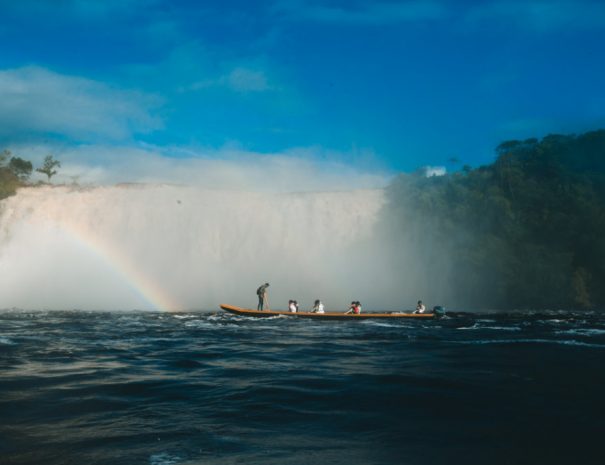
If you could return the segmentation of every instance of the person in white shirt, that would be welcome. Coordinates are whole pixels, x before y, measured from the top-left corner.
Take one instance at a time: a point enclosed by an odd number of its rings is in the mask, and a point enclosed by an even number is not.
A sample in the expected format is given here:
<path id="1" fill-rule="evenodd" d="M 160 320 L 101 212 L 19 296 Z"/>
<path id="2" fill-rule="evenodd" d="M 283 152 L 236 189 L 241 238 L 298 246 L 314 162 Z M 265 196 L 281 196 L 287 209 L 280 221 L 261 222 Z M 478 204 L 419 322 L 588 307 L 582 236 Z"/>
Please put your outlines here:
<path id="1" fill-rule="evenodd" d="M 293 313 L 296 313 L 297 311 L 296 302 L 294 300 L 290 300 L 289 303 L 289 311 Z"/>
<path id="2" fill-rule="evenodd" d="M 325 313 L 323 304 L 320 300 L 316 300 L 314 305 L 311 311 L 313 313 Z"/>
<path id="3" fill-rule="evenodd" d="M 426 308 L 425 307 L 425 306 L 421 300 L 419 300 L 415 311 L 414 313 L 425 313 Z"/>
<path id="4" fill-rule="evenodd" d="M 345 314 L 351 314 L 355 313 L 356 307 L 356 301 L 352 301 L 348 310 Z"/>

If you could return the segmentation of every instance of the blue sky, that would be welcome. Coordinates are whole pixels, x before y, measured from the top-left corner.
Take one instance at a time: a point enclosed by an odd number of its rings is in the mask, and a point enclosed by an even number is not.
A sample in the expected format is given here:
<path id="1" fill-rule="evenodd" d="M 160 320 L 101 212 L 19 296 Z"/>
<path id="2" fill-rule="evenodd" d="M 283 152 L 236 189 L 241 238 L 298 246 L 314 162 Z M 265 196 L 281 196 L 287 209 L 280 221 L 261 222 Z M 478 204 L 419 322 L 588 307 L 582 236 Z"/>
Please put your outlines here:
<path id="1" fill-rule="evenodd" d="M 26 159 L 27 150 L 69 152 L 72 165 L 80 155 L 102 167 L 105 160 L 98 147 L 118 149 L 126 153 L 150 151 L 166 158 L 233 157 L 297 154 L 299 158 L 329 158 L 345 165 L 392 172 L 409 171 L 425 165 L 447 165 L 452 156 L 473 167 L 493 161 L 495 145 L 510 138 L 540 137 L 550 133 L 574 133 L 605 127 L 605 2 L 587 0 L 498 0 L 474 2 L 444 0 L 366 1 L 266 0 L 262 1 L 72 0 L 0 0 L 0 146 L 19 148 Z"/>

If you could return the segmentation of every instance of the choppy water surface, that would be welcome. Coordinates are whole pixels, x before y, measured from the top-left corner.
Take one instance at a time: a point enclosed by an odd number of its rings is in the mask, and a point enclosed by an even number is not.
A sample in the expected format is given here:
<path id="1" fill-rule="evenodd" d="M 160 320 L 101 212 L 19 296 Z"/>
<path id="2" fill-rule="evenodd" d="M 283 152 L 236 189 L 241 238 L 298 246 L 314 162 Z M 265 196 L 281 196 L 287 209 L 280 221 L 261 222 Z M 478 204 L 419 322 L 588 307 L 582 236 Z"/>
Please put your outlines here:
<path id="1" fill-rule="evenodd" d="M 70 312 L 42 312 L 0 311 L 0 464 L 138 464 L 161 465 L 192 464 L 488 464 L 603 464 L 602 444 L 605 414 L 605 317 L 598 313 L 520 313 L 504 315 L 485 314 L 431 321 L 345 322 L 297 320 L 282 317 L 256 320 L 216 313 Z"/>

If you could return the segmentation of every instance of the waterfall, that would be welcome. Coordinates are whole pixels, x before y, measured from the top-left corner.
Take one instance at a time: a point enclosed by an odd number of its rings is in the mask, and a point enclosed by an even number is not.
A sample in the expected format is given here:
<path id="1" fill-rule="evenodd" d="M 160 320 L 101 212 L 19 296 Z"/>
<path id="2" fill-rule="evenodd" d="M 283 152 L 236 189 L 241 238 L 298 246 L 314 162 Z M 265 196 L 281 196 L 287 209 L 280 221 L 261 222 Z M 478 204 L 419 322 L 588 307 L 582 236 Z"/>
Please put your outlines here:
<path id="1" fill-rule="evenodd" d="M 203 188 L 171 185 L 118 185 L 86 188 L 62 186 L 25 188 L 0 204 L 0 308 L 109 310 L 148 309 L 174 310 L 215 309 L 222 302 L 255 308 L 255 290 L 261 283 L 270 282 L 269 302 L 272 308 L 285 308 L 289 298 L 297 299 L 303 308 L 308 308 L 316 298 L 322 299 L 330 310 L 344 309 L 350 300 L 360 300 L 374 307 L 395 304 L 386 298 L 380 283 L 389 275 L 374 252 L 377 246 L 374 236 L 378 217 L 385 201 L 384 191 L 379 189 L 344 192 L 278 193 L 207 190 Z"/>

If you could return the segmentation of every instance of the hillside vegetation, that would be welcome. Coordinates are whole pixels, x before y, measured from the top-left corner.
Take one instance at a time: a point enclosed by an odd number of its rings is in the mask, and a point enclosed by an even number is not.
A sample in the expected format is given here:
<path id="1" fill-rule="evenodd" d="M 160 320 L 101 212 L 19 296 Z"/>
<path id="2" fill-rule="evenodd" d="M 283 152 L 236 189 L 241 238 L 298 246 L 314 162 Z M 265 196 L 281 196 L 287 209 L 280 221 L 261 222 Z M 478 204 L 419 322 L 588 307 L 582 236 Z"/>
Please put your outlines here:
<path id="1" fill-rule="evenodd" d="M 437 265 L 424 277 L 436 281 L 440 273 L 446 273 L 450 291 L 448 295 L 459 306 L 487 308 L 582 308 L 603 307 L 605 303 L 605 176 L 605 129 L 576 136 L 551 135 L 540 140 L 508 141 L 497 147 L 497 158 L 493 164 L 437 177 L 426 177 L 418 175 L 399 175 L 388 189 L 389 205 L 388 229 L 401 245 L 413 243 L 429 262 L 432 258 Z"/>
<path id="2" fill-rule="evenodd" d="M 18 187 L 30 185 L 29 180 L 33 170 L 33 166 L 31 162 L 15 156 L 8 150 L 5 150 L 0 153 L 0 200 L 15 194 Z M 54 169 L 60 166 L 60 162 L 54 159 L 52 155 L 47 155 L 44 160 L 43 165 L 36 169 L 36 171 L 46 175 L 49 181 L 58 172 Z"/>

